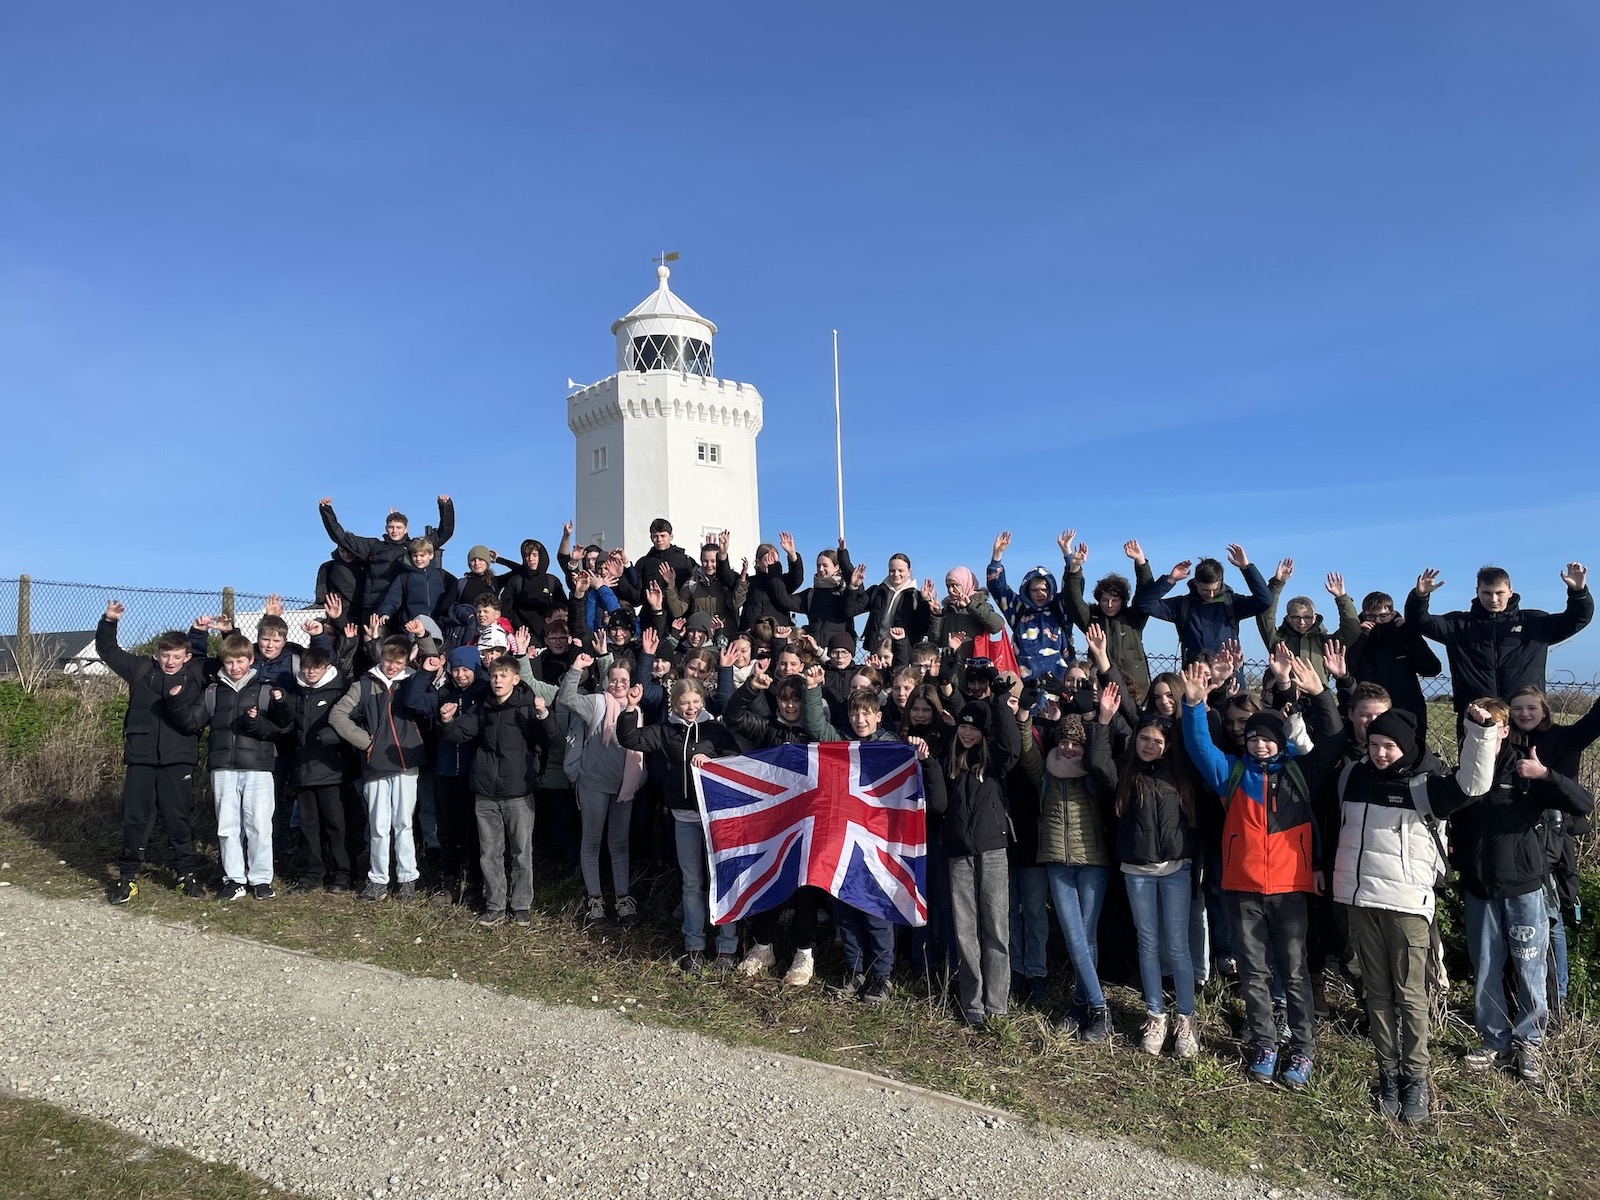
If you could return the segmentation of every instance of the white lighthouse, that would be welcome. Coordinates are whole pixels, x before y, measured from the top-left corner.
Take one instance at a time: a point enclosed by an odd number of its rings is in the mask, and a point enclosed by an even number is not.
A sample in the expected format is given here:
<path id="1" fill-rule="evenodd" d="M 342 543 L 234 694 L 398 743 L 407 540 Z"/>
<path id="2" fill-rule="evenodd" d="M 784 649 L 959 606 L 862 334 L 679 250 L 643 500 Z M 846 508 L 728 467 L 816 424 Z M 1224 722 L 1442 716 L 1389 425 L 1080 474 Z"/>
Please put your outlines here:
<path id="1" fill-rule="evenodd" d="M 579 543 L 624 548 L 632 559 L 649 549 L 648 526 L 653 519 L 664 516 L 672 523 L 676 542 L 697 558 L 699 546 L 725 528 L 731 532 L 730 553 L 736 568 L 740 557 L 753 557 L 759 538 L 756 439 L 763 422 L 761 397 L 755 387 L 714 377 L 712 343 L 717 328 L 670 291 L 668 266 L 657 267 L 658 289 L 611 326 L 616 339 L 616 373 L 568 396 L 568 424 L 576 439 L 576 500 L 574 536 Z"/>

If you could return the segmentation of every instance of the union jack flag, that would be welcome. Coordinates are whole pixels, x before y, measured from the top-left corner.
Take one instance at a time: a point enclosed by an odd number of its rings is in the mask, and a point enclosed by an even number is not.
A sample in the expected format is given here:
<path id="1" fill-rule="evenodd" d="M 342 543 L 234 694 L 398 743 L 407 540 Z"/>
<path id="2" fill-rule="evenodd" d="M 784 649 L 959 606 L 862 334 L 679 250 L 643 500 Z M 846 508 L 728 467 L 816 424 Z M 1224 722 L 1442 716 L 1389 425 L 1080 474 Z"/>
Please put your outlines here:
<path id="1" fill-rule="evenodd" d="M 920 768 L 913 747 L 888 741 L 790 745 L 709 761 L 695 773 L 710 865 L 710 910 L 713 923 L 723 924 L 781 905 L 799 886 L 817 886 L 861 911 L 904 925 L 926 925 L 926 820 Z"/>

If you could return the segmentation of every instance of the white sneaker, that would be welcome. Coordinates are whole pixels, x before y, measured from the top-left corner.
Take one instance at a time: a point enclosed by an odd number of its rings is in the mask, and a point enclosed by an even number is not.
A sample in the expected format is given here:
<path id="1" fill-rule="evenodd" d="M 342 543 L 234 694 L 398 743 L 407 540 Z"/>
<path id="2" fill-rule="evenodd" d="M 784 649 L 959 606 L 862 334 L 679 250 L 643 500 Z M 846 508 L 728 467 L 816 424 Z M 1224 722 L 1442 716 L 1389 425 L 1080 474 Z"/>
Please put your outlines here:
<path id="1" fill-rule="evenodd" d="M 1196 1017 L 1178 1014 L 1175 1018 L 1174 1054 L 1180 1059 L 1191 1059 L 1197 1056 L 1200 1049 L 1196 1029 Z"/>
<path id="2" fill-rule="evenodd" d="M 1148 1014 L 1141 1034 L 1141 1048 L 1144 1053 L 1157 1057 L 1162 1053 L 1168 1030 L 1168 1016 L 1163 1014 Z"/>
<path id="3" fill-rule="evenodd" d="M 745 977 L 754 977 L 774 967 L 776 960 L 772 944 L 755 943 L 738 966 L 738 973 Z"/>
<path id="4" fill-rule="evenodd" d="M 812 982 L 814 974 L 814 955 L 812 950 L 797 950 L 791 965 L 782 982 L 785 987 L 804 988 Z"/>

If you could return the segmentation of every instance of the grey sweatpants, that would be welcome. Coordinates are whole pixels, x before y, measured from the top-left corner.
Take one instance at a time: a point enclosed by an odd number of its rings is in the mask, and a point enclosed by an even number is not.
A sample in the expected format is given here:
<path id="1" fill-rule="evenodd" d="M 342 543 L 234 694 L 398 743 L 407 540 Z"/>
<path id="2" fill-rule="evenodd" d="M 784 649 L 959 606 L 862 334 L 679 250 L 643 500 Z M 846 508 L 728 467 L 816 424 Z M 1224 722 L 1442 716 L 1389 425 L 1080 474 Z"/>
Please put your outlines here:
<path id="1" fill-rule="evenodd" d="M 957 996 L 964 1019 L 970 1024 L 982 1023 L 986 1015 L 1004 1015 L 1007 1011 L 1010 981 L 1009 928 L 1009 882 L 1007 852 L 1003 848 L 971 856 L 950 856 L 949 863 L 952 909 L 958 956 Z"/>

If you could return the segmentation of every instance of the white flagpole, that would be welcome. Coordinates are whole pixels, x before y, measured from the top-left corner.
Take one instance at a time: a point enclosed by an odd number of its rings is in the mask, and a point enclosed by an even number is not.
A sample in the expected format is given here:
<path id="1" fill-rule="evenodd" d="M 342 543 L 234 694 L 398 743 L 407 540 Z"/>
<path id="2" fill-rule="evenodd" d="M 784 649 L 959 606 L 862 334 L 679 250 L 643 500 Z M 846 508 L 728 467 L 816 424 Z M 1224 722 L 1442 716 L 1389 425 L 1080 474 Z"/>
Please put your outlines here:
<path id="1" fill-rule="evenodd" d="M 836 429 L 836 475 L 838 495 L 838 517 L 839 537 L 842 541 L 845 537 L 844 500 L 842 474 L 842 424 L 841 417 L 838 342 L 838 331 L 833 329 L 833 357 Z"/>

